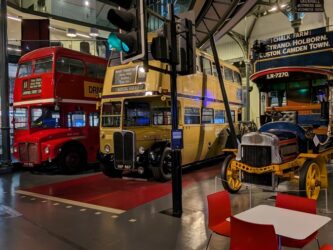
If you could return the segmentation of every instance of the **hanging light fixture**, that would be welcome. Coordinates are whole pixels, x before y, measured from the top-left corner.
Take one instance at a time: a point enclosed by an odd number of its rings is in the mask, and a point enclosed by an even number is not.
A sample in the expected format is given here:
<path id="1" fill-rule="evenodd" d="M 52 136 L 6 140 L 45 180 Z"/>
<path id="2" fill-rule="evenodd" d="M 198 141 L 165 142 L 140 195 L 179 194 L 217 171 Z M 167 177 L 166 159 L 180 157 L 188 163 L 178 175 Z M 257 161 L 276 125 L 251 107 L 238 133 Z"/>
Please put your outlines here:
<path id="1" fill-rule="evenodd" d="M 76 37 L 77 35 L 77 33 L 75 29 L 69 28 L 68 27 L 66 35 L 69 37 Z"/>
<path id="2" fill-rule="evenodd" d="M 99 32 L 97 28 L 92 28 L 94 27 L 90 28 L 90 32 L 89 35 L 93 37 L 95 37 L 99 36 Z"/>

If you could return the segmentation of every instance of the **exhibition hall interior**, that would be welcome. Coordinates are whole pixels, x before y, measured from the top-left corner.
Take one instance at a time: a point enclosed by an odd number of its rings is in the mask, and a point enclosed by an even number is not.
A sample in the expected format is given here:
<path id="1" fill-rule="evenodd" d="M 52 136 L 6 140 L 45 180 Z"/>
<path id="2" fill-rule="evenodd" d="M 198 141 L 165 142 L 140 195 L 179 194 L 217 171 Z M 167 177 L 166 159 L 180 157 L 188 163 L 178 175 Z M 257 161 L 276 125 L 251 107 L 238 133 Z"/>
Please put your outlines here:
<path id="1" fill-rule="evenodd" d="M 106 249 L 125 250 L 292 250 L 333 250 L 333 0 L 47 0 L 0 0 L 0 250 L 102 250 Z"/>

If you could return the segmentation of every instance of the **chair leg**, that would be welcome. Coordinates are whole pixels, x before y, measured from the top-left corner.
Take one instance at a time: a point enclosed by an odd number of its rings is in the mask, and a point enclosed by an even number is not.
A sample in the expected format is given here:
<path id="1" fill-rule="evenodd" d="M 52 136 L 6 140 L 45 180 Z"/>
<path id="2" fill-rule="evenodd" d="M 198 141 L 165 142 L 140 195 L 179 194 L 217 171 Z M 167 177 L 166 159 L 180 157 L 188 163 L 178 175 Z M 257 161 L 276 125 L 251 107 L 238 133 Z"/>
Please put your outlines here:
<path id="1" fill-rule="evenodd" d="M 316 237 L 316 241 L 318 246 L 318 250 L 320 250 L 320 243 L 318 237 Z"/>
<path id="2" fill-rule="evenodd" d="M 206 249 L 207 250 L 212 236 L 212 233 L 211 233 L 208 240 L 207 244 Z"/>

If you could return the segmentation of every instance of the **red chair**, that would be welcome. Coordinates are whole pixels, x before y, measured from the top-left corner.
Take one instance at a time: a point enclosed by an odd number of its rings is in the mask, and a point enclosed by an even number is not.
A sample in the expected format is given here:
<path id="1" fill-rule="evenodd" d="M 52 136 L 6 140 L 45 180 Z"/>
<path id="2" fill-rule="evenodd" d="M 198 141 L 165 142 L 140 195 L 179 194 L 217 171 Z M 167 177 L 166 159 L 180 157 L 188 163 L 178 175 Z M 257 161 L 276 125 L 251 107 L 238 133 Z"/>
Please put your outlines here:
<path id="1" fill-rule="evenodd" d="M 321 250 L 333 250 L 333 246 L 328 244 L 323 245 L 320 249 Z"/>
<path id="2" fill-rule="evenodd" d="M 238 219 L 234 217 L 231 217 L 231 233 L 230 250 L 278 250 L 278 238 L 275 232 L 274 226 L 272 225 L 257 224 L 244 221 Z"/>
<path id="3" fill-rule="evenodd" d="M 309 213 L 316 214 L 316 202 L 315 200 L 297 196 L 278 193 L 276 199 L 276 207 L 284 208 Z M 281 237 L 282 246 L 290 247 L 295 248 L 302 248 L 306 245 L 313 240 L 317 240 L 318 249 L 320 249 L 320 246 L 318 238 L 317 239 L 318 232 L 316 232 L 303 240 L 296 240 L 286 237 Z"/>
<path id="4" fill-rule="evenodd" d="M 230 196 L 227 191 L 220 191 L 207 196 L 208 206 L 208 227 L 212 232 L 210 235 L 206 248 L 207 250 L 213 233 L 224 236 L 230 237 L 230 222 L 225 220 L 231 216 L 231 207 Z"/>

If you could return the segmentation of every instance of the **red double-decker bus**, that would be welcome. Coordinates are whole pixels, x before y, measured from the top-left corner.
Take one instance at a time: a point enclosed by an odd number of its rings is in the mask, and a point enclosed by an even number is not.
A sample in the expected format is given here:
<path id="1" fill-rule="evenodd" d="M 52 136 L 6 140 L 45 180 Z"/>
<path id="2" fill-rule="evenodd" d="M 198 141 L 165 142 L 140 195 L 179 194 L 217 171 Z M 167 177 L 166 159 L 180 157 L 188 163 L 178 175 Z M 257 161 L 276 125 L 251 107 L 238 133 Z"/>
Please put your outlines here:
<path id="1" fill-rule="evenodd" d="M 99 148 L 99 114 L 95 107 L 102 89 L 107 60 L 105 59 L 60 47 L 48 47 L 35 50 L 21 57 L 18 68 L 14 89 L 14 117 L 13 121 L 14 129 L 14 137 L 13 152 L 15 157 L 25 166 L 31 167 L 45 165 L 56 165 L 66 172 L 74 172 L 82 169 L 88 163 L 96 162 L 97 153 Z"/>

